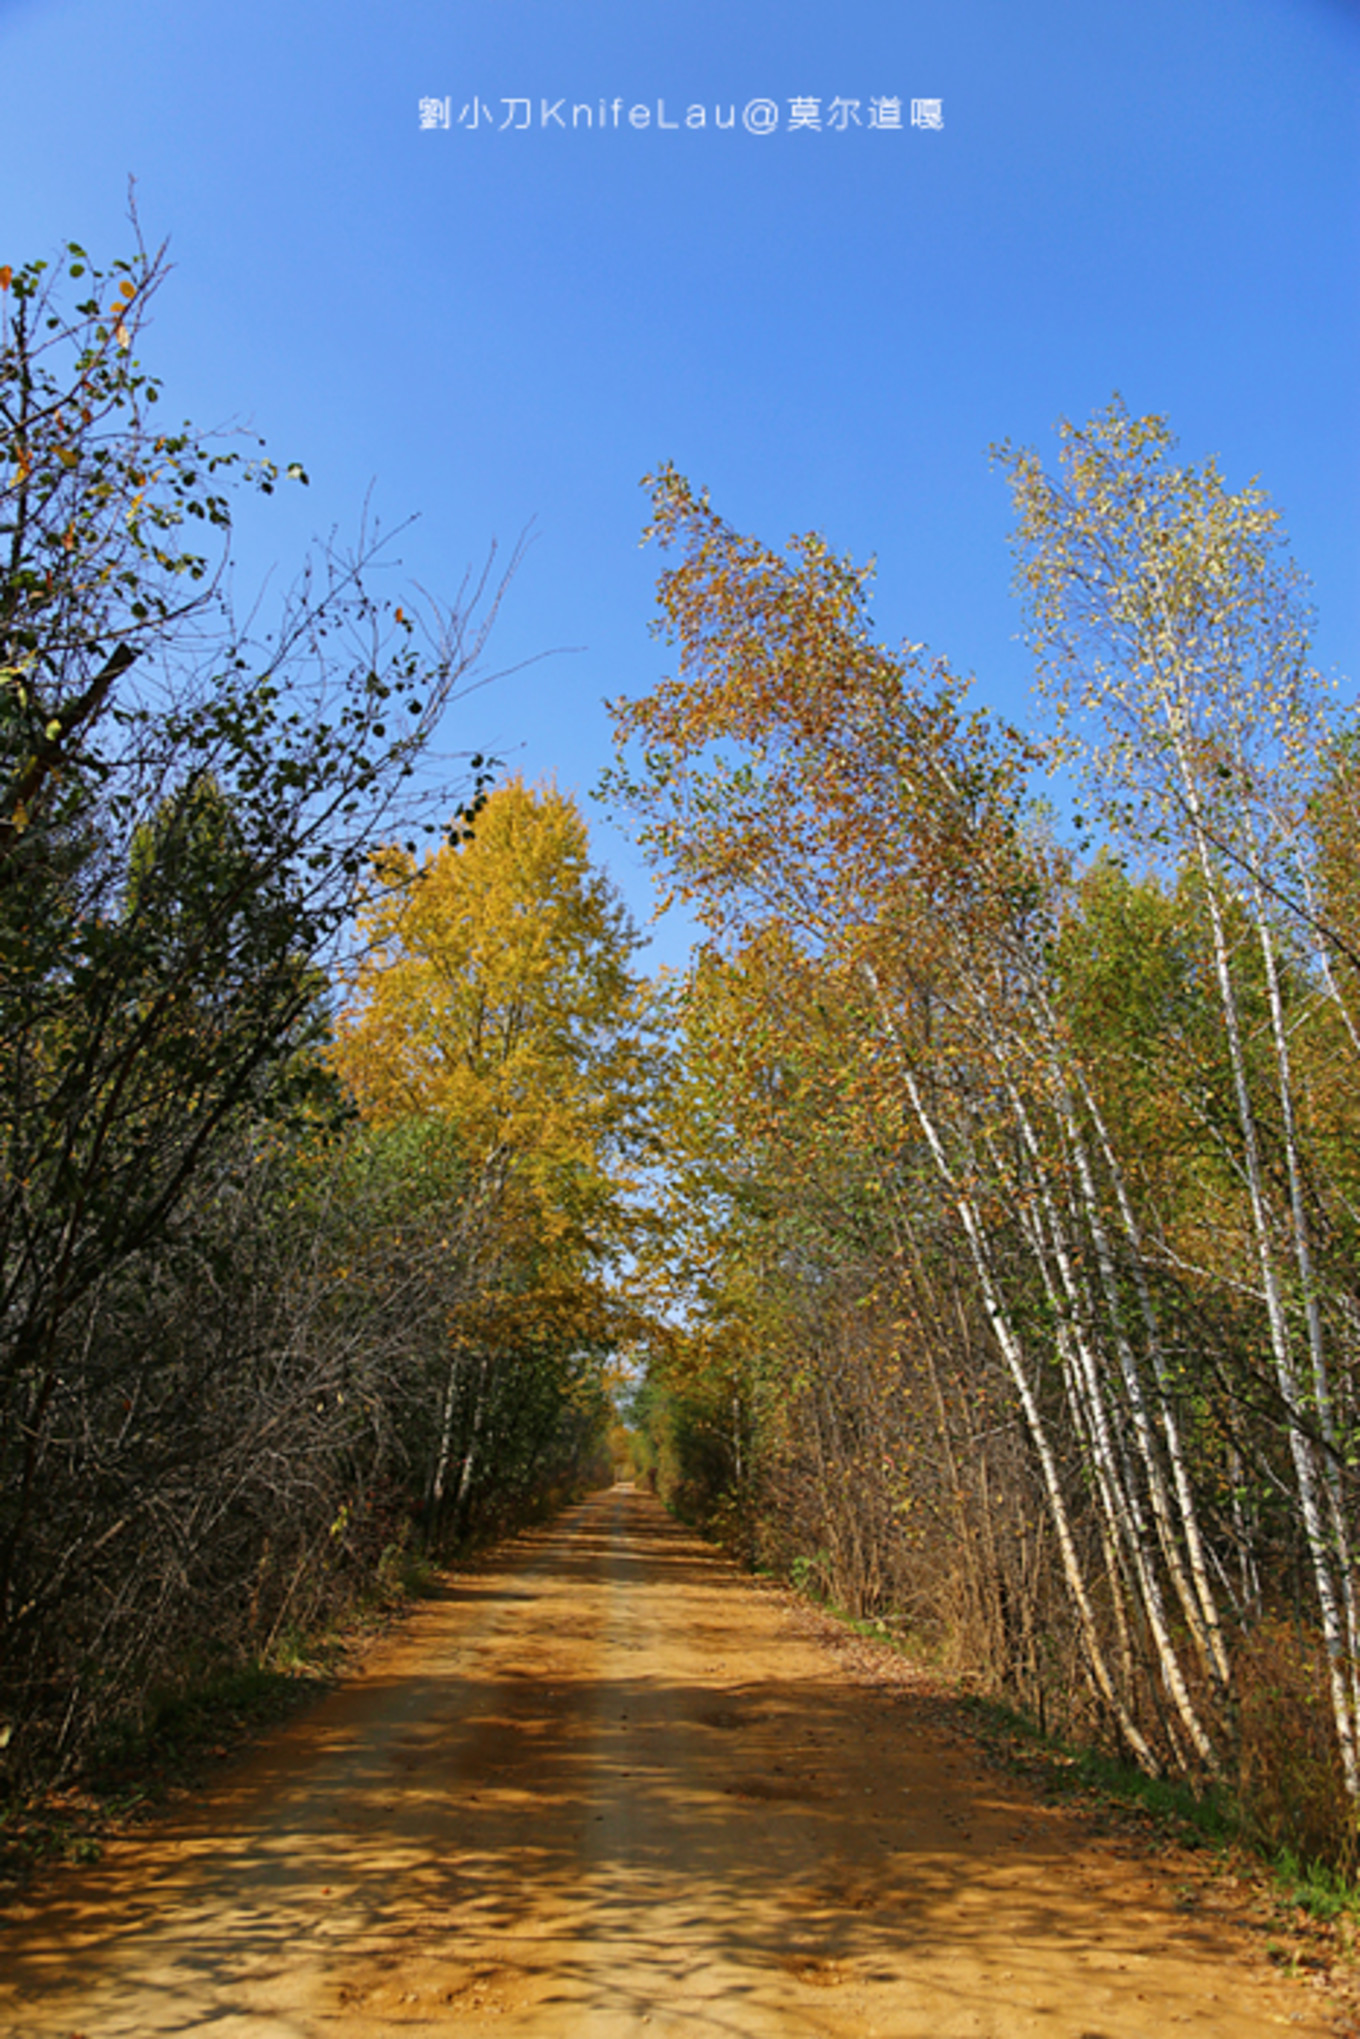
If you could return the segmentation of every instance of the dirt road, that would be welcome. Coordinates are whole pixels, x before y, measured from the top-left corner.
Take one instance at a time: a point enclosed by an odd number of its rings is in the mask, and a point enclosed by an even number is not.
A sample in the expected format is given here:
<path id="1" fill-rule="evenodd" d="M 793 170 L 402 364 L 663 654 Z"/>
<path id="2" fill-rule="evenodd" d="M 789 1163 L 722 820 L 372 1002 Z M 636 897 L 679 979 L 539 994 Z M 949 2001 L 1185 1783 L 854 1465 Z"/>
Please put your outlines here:
<path id="1" fill-rule="evenodd" d="M 546 2039 L 739 2035 L 1121 2039 L 1333 2030 L 1307 1993 L 1277 1978 L 1228 1926 L 1181 1912 L 1170 1886 L 982 1767 L 910 1692 L 849 1683 L 832 1655 L 646 1498 L 617 1488 L 512 1547 L 492 1569 L 456 1580 L 312 1713 L 283 1730 L 189 1810 L 111 1848 L 98 1868 L 63 1875 L 14 1910 L 0 1934 L 0 2030 L 18 2039 L 353 2039 L 487 2031 Z"/>

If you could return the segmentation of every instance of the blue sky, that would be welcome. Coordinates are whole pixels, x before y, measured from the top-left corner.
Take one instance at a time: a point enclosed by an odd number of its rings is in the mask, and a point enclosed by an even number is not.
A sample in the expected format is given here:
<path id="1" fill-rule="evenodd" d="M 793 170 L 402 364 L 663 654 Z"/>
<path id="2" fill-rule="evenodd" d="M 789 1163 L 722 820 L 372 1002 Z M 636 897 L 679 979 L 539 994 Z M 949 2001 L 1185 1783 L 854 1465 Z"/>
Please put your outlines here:
<path id="1" fill-rule="evenodd" d="M 149 240 L 169 239 L 175 267 L 144 350 L 178 413 L 202 426 L 248 422 L 281 460 L 303 459 L 313 485 L 242 530 L 242 578 L 287 566 L 314 532 L 354 532 L 367 494 L 386 523 L 419 514 L 397 549 L 412 577 L 448 595 L 489 544 L 537 531 L 493 641 L 496 665 L 566 646 L 466 702 L 445 738 L 585 795 L 609 757 L 604 695 L 643 691 L 665 667 L 647 628 L 658 561 L 639 550 L 643 474 L 665 458 L 708 488 L 726 518 L 774 543 L 809 527 L 880 567 L 875 612 L 883 635 L 924 641 L 976 676 L 980 700 L 1027 720 L 1029 677 L 1009 582 L 1007 494 L 985 451 L 1004 436 L 1049 447 L 1056 417 L 1087 415 L 1118 390 L 1133 410 L 1167 412 L 1190 459 L 1216 454 L 1234 486 L 1257 474 L 1280 504 L 1317 600 L 1322 665 L 1360 673 L 1360 257 L 1360 10 L 1348 0 L 929 0 L 694 0 L 406 0 L 399 8 L 350 0 L 236 0 L 230 9 L 189 0 L 0 0 L 0 260 L 17 262 L 76 237 L 99 256 L 123 251 L 129 174 Z M 596 845 L 641 917 L 650 897 L 639 859 L 595 814 Z M 604 101 L 608 124 L 559 128 L 542 108 Z M 763 98 L 779 111 L 773 133 L 750 133 L 741 110 Z M 420 98 L 449 99 L 451 127 L 421 130 Z M 900 100 L 902 127 L 870 126 L 871 101 Z M 790 126 L 794 98 L 818 99 L 821 128 Z M 911 127 L 915 99 L 939 99 L 942 128 Z M 835 99 L 858 102 L 860 126 L 832 127 Z M 667 121 L 704 106 L 705 127 L 660 128 Z"/>

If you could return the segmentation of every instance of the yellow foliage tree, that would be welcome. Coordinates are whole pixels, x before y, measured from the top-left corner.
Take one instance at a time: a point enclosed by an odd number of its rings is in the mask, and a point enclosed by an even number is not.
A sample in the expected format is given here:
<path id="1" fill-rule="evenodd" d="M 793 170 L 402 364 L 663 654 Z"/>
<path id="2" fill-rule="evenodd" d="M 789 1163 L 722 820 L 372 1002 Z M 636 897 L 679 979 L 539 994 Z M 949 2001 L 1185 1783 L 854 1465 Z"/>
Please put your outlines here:
<path id="1" fill-rule="evenodd" d="M 586 825 L 574 801 L 550 787 L 529 788 L 518 777 L 490 796 L 471 842 L 442 847 L 421 861 L 395 850 L 379 858 L 360 920 L 367 951 L 337 1030 L 336 1060 L 365 1117 L 380 1122 L 435 1115 L 458 1128 L 466 1160 L 480 1172 L 510 1166 L 557 1226 L 608 1206 L 617 1183 L 613 1163 L 627 1142 L 630 1107 L 637 1098 L 636 981 L 628 966 L 639 941 L 608 879 L 591 868 Z"/>
<path id="2" fill-rule="evenodd" d="M 334 1058 L 365 1119 L 376 1127 L 435 1121 L 451 1133 L 460 1163 L 455 1193 L 462 1221 L 450 1229 L 451 1249 L 465 1257 L 466 1277 L 450 1335 L 450 1362 L 430 1499 L 436 1511 L 452 1500 L 453 1459 L 463 1459 L 457 1487 L 465 1488 L 498 1373 L 516 1357 L 541 1365 L 575 1364 L 584 1352 L 603 1356 L 619 1334 L 622 1313 L 610 1276 L 627 1244 L 632 1163 L 639 1149 L 644 1091 L 640 982 L 630 967 L 639 939 L 608 879 L 591 865 L 586 824 L 574 801 L 551 786 L 529 787 L 516 777 L 489 797 L 471 838 L 417 858 L 396 849 L 376 858 L 359 922 L 366 947 L 336 1029 Z M 465 1443 L 454 1439 L 457 1406 Z"/>

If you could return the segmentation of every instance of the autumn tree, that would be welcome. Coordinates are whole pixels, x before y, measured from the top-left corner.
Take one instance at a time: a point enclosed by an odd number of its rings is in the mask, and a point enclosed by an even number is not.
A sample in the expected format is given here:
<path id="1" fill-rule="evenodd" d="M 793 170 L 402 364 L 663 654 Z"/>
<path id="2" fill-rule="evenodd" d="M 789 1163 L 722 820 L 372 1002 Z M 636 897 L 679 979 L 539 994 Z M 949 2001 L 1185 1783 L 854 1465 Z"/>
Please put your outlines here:
<path id="1" fill-rule="evenodd" d="M 1214 467 L 1176 467 L 1164 420 L 1129 418 L 1118 404 L 1083 426 L 1064 426 L 1056 477 L 1033 454 L 1004 451 L 1017 498 L 1020 578 L 1044 681 L 1088 770 L 1107 842 L 1085 870 L 1027 798 L 1027 775 L 1061 753 L 966 712 L 964 689 L 939 660 L 873 642 L 863 572 L 809 536 L 780 553 L 735 532 L 669 467 L 653 478 L 652 534 L 667 551 L 658 618 L 677 665 L 647 696 L 615 705 L 623 755 L 612 785 L 661 869 L 704 919 L 711 941 L 688 985 L 706 1112 L 694 1121 L 745 1224 L 713 1251 L 695 1300 L 715 1330 L 779 1295 L 803 1358 L 778 1383 L 800 1430 L 849 1437 L 873 1398 L 855 1348 L 886 1301 L 901 1381 L 925 1357 L 935 1451 L 957 1495 L 971 1602 L 998 1636 L 1005 1679 L 1052 1656 L 1054 1602 L 996 1538 L 991 1424 L 966 1412 L 1003 1408 L 1024 1453 L 1002 1455 L 1006 1493 L 1042 1499 L 1049 1579 L 1059 1586 L 1097 1713 L 1146 1767 L 1239 1778 L 1251 1803 L 1283 1805 L 1295 1747 L 1313 1747 L 1307 1645 L 1271 1640 L 1302 1563 L 1311 1582 L 1335 1739 L 1271 1833 L 1343 1857 L 1352 1843 L 1334 1808 L 1355 1786 L 1357 1635 L 1352 1531 L 1355 1388 L 1352 931 L 1353 745 L 1307 662 L 1307 608 L 1274 511 L 1258 488 L 1229 492 Z M 1253 1666 L 1275 1649 L 1298 1696 L 1292 1731 L 1261 1757 Z M 818 1313 L 841 1280 L 860 1313 L 854 1337 L 825 1336 Z M 879 1505 L 872 1455 L 853 1451 L 868 1519 Z M 699 1166 L 691 1208 L 719 1210 Z M 812 1480 L 830 1524 L 831 1461 Z M 821 1199 L 835 1222 L 807 1228 Z"/>
<path id="2" fill-rule="evenodd" d="M 326 1111 L 333 1082 L 318 1059 L 327 968 L 347 941 L 357 882 L 371 846 L 418 822 L 414 762 L 477 659 L 497 593 L 450 616 L 406 611 L 367 592 L 374 543 L 314 558 L 274 613 L 238 627 L 226 598 L 233 500 L 307 478 L 235 443 L 204 441 L 165 420 L 160 387 L 139 354 L 164 262 L 143 248 L 102 272 L 73 244 L 58 265 L 0 266 L 0 1437 L 0 1703 L 12 1718 L 86 1719 L 81 1685 L 123 1608 L 143 1608 L 126 1635 L 169 1634 L 188 1588 L 142 1599 L 128 1585 L 137 1566 L 189 1573 L 212 1441 L 232 1358 L 194 1380 L 191 1348 L 164 1326 L 221 1249 L 223 1212 L 272 1139 Z M 245 1409 L 252 1370 L 236 1363 L 238 1433 L 253 1434 Z M 443 814 L 476 801 L 472 787 L 435 794 Z"/>
<path id="3" fill-rule="evenodd" d="M 609 881 L 591 866 L 585 824 L 573 801 L 550 787 L 530 788 L 515 778 L 488 797 L 471 838 L 418 857 L 396 849 L 374 859 L 360 918 L 366 947 L 337 1029 L 336 1064 L 371 1128 L 435 1124 L 447 1129 L 458 1177 L 449 1184 L 448 1249 L 463 1268 L 463 1293 L 445 1326 L 440 1378 L 429 1383 L 431 1414 L 424 1481 L 434 1522 L 458 1523 L 485 1462 L 490 1477 L 514 1445 L 515 1411 L 526 1421 L 536 1392 L 586 1395 L 624 1320 L 609 1286 L 629 1237 L 629 1190 L 645 1136 L 640 986 L 630 967 L 639 942 Z"/>
<path id="4" fill-rule="evenodd" d="M 873 644 L 865 609 L 865 576 L 812 537 L 795 541 L 788 559 L 730 531 L 671 469 L 654 482 L 654 533 L 681 557 L 660 579 L 662 620 L 679 649 L 679 670 L 645 699 L 619 705 L 620 735 L 638 740 L 644 767 L 615 779 L 659 859 L 719 936 L 737 948 L 783 936 L 797 968 L 815 967 L 845 1024 L 863 1098 L 897 1150 L 886 1169 L 899 1219 L 920 1246 L 918 1183 L 930 1177 L 949 1211 L 1030 1444 L 1094 1692 L 1140 1761 L 1216 1766 L 1219 1723 L 1195 1688 L 1207 1679 L 1211 1706 L 1228 1678 L 1220 1617 L 1182 1435 L 1182 1412 L 1149 1298 L 1124 1286 L 1124 1257 L 1138 1255 L 1137 1220 L 1054 994 L 1051 959 L 1071 883 L 1067 860 L 1022 813 L 1026 745 L 963 710 L 959 682 L 914 646 L 893 654 Z M 783 1071 L 803 1060 L 805 1016 L 773 999 L 761 1012 L 768 1057 Z M 1116 1609 L 1115 1633 L 1107 1634 L 1101 1603 Z"/>
<path id="5" fill-rule="evenodd" d="M 1310 617 L 1302 577 L 1290 557 L 1279 513 L 1256 484 L 1230 491 L 1212 461 L 1196 468 L 1173 463 L 1174 440 L 1163 418 L 1132 419 L 1118 401 L 1083 426 L 1061 425 L 1058 472 L 1050 474 L 1032 452 L 1002 449 L 1017 504 L 1017 574 L 1042 681 L 1111 826 L 1126 839 L 1155 842 L 1192 872 L 1203 911 L 1231 1104 L 1218 1129 L 1243 1190 L 1231 1279 L 1248 1282 L 1259 1299 L 1329 1667 L 1333 1716 L 1346 1790 L 1360 1804 L 1360 1624 L 1347 1457 L 1353 1415 L 1354 1277 L 1344 1262 L 1329 1280 L 1329 1239 L 1339 1219 L 1310 1129 L 1304 1070 L 1322 1042 L 1355 1073 L 1354 1041 L 1336 978 L 1337 931 L 1313 905 L 1336 882 L 1310 800 L 1315 758 L 1328 747 L 1331 717 L 1327 691 L 1308 661 Z"/>

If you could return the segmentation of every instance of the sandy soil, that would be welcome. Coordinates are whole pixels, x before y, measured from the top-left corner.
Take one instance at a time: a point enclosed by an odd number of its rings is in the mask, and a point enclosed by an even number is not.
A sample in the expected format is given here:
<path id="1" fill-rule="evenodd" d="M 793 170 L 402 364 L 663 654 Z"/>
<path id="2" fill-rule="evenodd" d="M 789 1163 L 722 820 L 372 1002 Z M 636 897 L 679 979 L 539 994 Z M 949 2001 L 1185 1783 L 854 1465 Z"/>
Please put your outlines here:
<path id="1" fill-rule="evenodd" d="M 1278 1976 L 1245 1929 L 1182 1906 L 1172 1880 L 986 1768 L 913 1686 L 857 1682 L 775 1595 L 750 1585 L 643 1496 L 618 1489 L 589 1501 L 427 1604 L 316 1710 L 282 1730 L 190 1807 L 111 1847 L 99 1867 L 56 1877 L 12 1909 L 0 1936 L 0 2029 L 18 2039 L 313 2039 L 452 2033 L 696 2039 L 698 2034 L 1101 2039 L 1335 2031 L 1320 2000 Z"/>

